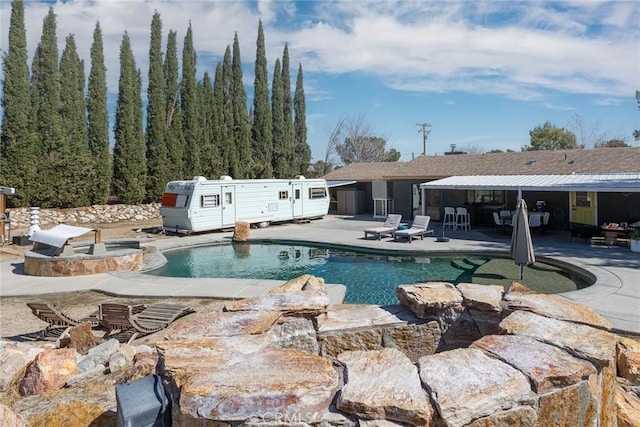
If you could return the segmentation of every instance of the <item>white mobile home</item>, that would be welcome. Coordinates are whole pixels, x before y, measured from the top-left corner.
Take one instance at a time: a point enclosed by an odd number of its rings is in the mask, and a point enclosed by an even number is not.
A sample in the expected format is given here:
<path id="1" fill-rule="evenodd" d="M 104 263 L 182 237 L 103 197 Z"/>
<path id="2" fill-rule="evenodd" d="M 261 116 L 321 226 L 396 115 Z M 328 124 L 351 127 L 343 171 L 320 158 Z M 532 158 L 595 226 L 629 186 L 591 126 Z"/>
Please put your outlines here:
<path id="1" fill-rule="evenodd" d="M 276 179 L 234 180 L 229 177 L 223 177 L 219 180 L 208 180 L 203 177 L 194 177 L 194 180 L 169 182 L 166 186 L 160 210 L 165 230 L 185 233 L 198 232 L 233 227 L 238 220 L 253 224 L 290 221 L 296 219 L 308 219 L 319 218 L 327 214 L 329 206 L 329 197 L 326 181 L 322 179 L 306 179 L 302 177 L 294 179 Z"/>

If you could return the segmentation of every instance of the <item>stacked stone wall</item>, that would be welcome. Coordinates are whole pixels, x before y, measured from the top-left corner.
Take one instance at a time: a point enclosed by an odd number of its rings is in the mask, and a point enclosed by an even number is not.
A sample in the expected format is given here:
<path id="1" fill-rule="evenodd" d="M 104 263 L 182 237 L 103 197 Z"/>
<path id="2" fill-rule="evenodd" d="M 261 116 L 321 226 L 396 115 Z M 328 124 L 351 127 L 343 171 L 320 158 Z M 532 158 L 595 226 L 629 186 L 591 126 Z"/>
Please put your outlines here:
<path id="1" fill-rule="evenodd" d="M 53 209 L 41 208 L 39 216 L 40 224 L 44 229 L 59 224 L 91 224 L 112 223 L 124 221 L 144 221 L 158 219 L 160 218 L 159 209 L 161 204 L 157 203 L 150 204 L 130 205 L 123 204 L 105 205 L 94 205 L 85 207 L 61 209 Z M 28 208 L 13 208 L 7 210 L 12 229 L 17 229 L 19 230 L 28 228 L 30 224 L 30 212 Z"/>

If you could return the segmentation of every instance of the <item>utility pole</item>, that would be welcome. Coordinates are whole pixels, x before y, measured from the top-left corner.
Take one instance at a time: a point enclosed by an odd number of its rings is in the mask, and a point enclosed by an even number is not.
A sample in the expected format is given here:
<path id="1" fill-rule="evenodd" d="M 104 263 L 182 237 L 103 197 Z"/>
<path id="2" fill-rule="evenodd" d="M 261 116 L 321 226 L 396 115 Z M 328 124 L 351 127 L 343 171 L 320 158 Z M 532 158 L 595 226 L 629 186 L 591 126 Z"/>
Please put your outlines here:
<path id="1" fill-rule="evenodd" d="M 427 135 L 429 134 L 430 130 L 427 129 L 431 126 L 431 125 L 425 122 L 426 123 L 420 123 L 415 125 L 417 126 L 421 126 L 422 130 L 419 130 L 419 134 L 421 132 L 423 135 L 423 156 L 426 156 L 426 147 Z"/>

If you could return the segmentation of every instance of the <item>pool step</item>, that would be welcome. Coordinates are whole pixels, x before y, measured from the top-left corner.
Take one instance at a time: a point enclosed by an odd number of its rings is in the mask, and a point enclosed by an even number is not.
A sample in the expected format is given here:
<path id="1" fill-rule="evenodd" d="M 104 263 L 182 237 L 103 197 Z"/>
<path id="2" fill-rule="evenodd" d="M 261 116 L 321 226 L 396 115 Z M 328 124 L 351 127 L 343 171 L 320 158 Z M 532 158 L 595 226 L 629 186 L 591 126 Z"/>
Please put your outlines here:
<path id="1" fill-rule="evenodd" d="M 466 260 L 462 259 L 460 260 L 452 260 L 450 263 L 451 266 L 459 270 L 466 271 L 477 268 L 477 266 L 466 262 Z"/>

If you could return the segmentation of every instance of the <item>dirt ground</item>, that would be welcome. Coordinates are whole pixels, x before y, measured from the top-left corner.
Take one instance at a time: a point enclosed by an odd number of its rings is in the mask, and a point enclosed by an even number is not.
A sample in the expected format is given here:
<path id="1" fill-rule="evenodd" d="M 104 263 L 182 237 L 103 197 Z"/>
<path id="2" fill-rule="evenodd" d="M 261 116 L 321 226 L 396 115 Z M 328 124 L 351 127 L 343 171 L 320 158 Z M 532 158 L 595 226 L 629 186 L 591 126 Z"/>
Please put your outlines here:
<path id="1" fill-rule="evenodd" d="M 27 306 L 26 302 L 44 300 L 54 303 L 71 316 L 80 318 L 90 314 L 97 309 L 98 305 L 103 302 L 125 301 L 147 304 L 155 302 L 170 302 L 189 305 L 198 313 L 213 311 L 221 311 L 224 301 L 208 298 L 169 298 L 165 299 L 143 298 L 121 298 L 92 291 L 82 292 L 63 292 L 55 294 L 49 294 L 44 298 L 38 295 L 6 298 L 0 295 L 0 339 L 12 341 L 34 341 L 39 339 L 38 332 L 43 330 L 47 323 L 35 317 Z M 139 238 L 148 236 L 158 239 L 165 238 L 161 235 L 154 233 L 154 228 L 161 226 L 161 219 L 151 221 L 141 221 L 100 224 L 102 239 L 123 238 Z M 0 245 L 0 262 L 22 262 L 25 252 L 31 249 L 31 245 L 25 246 L 19 246 L 11 244 Z M 137 339 L 135 344 L 152 343 L 162 338 L 166 333 L 185 321 L 189 320 L 195 314 L 191 314 L 175 322 L 163 331 Z M 14 230 L 11 235 L 17 236 L 21 235 L 27 230 Z M 95 330 L 97 334 L 103 334 L 107 331 Z"/>

